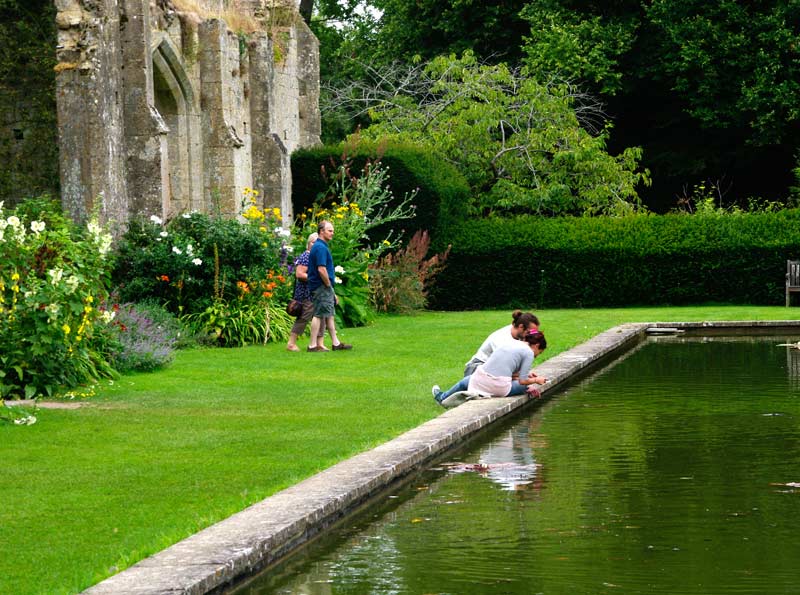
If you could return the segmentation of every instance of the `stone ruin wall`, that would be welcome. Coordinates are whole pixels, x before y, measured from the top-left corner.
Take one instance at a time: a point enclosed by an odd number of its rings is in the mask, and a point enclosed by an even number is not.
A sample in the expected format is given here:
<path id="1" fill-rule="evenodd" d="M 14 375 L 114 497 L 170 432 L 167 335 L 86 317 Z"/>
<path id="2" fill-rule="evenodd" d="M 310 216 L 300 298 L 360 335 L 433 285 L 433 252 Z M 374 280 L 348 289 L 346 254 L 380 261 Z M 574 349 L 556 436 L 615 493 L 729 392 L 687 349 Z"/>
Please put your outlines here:
<path id="1" fill-rule="evenodd" d="M 320 143 L 318 42 L 294 7 L 275 9 L 272 0 L 56 0 L 58 35 L 56 78 L 62 203 L 76 221 L 83 221 L 97 208 L 102 219 L 120 234 L 131 216 L 158 216 L 164 219 L 193 210 L 234 216 L 241 213 L 244 187 L 259 190 L 259 207 L 280 207 L 287 225 L 291 218 L 291 151 Z M 224 20 L 207 13 L 233 10 L 260 23 L 263 29 L 242 37 L 231 31 Z M 188 5 L 197 10 L 179 10 Z"/>

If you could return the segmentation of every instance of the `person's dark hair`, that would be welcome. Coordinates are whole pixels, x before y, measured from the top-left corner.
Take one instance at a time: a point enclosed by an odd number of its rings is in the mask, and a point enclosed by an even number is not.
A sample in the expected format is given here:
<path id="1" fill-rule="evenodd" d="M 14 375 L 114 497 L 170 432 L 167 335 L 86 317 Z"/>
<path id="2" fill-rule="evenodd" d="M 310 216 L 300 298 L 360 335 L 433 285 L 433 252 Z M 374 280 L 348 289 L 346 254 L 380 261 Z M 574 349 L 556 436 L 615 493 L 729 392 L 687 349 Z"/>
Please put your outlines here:
<path id="1" fill-rule="evenodd" d="M 331 222 L 328 220 L 320 220 L 322 221 L 318 222 L 317 228 L 317 232 L 320 233 L 324 230 L 326 224 L 328 224 Z"/>
<path id="2" fill-rule="evenodd" d="M 547 342 L 545 336 L 541 331 L 537 330 L 530 330 L 525 333 L 523 340 L 530 345 L 538 345 L 541 350 L 545 350 L 547 346 Z"/>
<path id="3" fill-rule="evenodd" d="M 523 313 L 521 310 L 515 310 L 512 314 L 512 324 L 515 328 L 523 324 L 526 329 L 532 324 L 534 324 L 538 327 L 540 324 L 538 317 L 532 313 L 526 312 Z"/>

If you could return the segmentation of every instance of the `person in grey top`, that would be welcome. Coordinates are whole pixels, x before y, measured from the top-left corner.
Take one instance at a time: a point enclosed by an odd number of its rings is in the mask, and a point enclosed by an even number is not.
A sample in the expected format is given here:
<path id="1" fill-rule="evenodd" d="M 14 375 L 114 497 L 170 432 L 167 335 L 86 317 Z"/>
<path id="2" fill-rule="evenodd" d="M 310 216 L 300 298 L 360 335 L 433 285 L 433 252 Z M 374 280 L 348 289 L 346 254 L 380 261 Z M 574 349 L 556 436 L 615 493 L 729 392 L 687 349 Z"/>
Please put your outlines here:
<path id="1" fill-rule="evenodd" d="M 504 343 L 496 347 L 485 363 L 479 366 L 471 376 L 466 376 L 447 391 L 442 391 L 435 385 L 432 390 L 434 397 L 439 404 L 452 395 L 459 392 L 466 392 L 475 396 L 498 397 L 521 395 L 528 391 L 528 387 L 535 384 L 542 385 L 546 383 L 547 379 L 532 372 L 531 368 L 534 358 L 546 349 L 547 345 L 545 337 L 541 331 L 531 329 L 525 332 L 521 340 Z"/>
<path id="2" fill-rule="evenodd" d="M 501 328 L 493 332 L 486 338 L 472 358 L 466 363 L 463 376 L 471 376 L 477 368 L 482 364 L 486 362 L 492 353 L 499 345 L 510 342 L 521 340 L 526 331 L 538 329 L 540 323 L 538 318 L 532 313 L 515 310 L 512 314 L 512 324 Z"/>

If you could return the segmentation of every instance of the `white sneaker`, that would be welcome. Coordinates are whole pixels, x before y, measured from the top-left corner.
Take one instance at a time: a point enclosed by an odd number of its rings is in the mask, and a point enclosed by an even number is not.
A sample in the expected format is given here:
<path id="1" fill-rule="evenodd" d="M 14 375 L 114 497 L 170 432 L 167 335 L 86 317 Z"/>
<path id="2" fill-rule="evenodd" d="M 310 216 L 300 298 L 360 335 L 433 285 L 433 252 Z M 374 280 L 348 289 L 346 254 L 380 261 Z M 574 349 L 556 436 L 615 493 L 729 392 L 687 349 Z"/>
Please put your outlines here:
<path id="1" fill-rule="evenodd" d="M 432 389 L 431 390 L 433 397 L 436 398 L 439 394 L 441 391 L 440 386 L 438 385 L 433 385 Z"/>
<path id="2" fill-rule="evenodd" d="M 454 393 L 439 403 L 446 408 L 452 408 L 462 404 L 465 402 L 479 397 L 479 395 L 465 391 L 461 391 Z"/>

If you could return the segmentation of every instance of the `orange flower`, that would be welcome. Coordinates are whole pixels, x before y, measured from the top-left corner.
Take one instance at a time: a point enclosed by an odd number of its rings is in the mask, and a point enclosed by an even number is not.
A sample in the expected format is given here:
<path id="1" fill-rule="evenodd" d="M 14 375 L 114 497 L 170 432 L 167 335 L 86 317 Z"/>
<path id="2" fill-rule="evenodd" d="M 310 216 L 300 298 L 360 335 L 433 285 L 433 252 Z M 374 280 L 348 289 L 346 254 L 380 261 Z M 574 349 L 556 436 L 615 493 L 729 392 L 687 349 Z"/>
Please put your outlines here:
<path id="1" fill-rule="evenodd" d="M 285 277 L 283 275 L 279 274 L 277 278 L 279 282 L 285 282 Z"/>
<path id="2" fill-rule="evenodd" d="M 164 282 L 169 282 L 170 280 L 168 276 L 166 275 L 162 275 L 159 277 L 156 279 Z"/>
<path id="3" fill-rule="evenodd" d="M 271 298 L 273 294 L 272 293 L 268 291 L 264 291 L 262 295 L 263 295 L 264 298 Z"/>
<path id="4" fill-rule="evenodd" d="M 242 281 L 237 281 L 236 284 L 239 289 L 242 293 L 248 293 L 250 290 L 249 286 L 246 282 Z"/>

